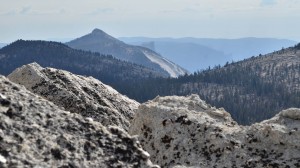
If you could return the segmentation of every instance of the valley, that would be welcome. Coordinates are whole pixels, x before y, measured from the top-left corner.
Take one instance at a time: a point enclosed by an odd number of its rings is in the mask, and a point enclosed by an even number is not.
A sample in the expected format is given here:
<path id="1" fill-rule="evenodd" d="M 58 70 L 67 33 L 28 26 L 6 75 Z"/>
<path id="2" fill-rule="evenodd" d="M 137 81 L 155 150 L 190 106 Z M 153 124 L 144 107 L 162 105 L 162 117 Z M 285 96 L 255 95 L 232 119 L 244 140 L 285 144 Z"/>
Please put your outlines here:
<path id="1" fill-rule="evenodd" d="M 266 54 L 285 48 L 295 45 L 297 42 L 292 40 L 269 38 L 252 38 L 226 39 L 200 38 L 184 37 L 186 38 L 159 38 L 137 37 L 121 37 L 119 39 L 130 44 L 139 45 L 149 48 L 161 54 L 167 58 L 173 61 L 179 65 L 185 68 L 191 72 L 202 70 L 219 65 L 224 66 L 227 62 L 231 63 L 232 61 L 236 62 L 254 56 L 261 54 Z"/>
<path id="2" fill-rule="evenodd" d="M 186 96 L 192 94 L 196 94 L 210 104 L 217 107 L 222 107 L 229 111 L 234 119 L 239 123 L 245 125 L 249 125 L 256 122 L 260 122 L 273 116 L 282 110 L 291 107 L 300 107 L 299 76 L 300 58 L 299 44 L 289 48 L 283 49 L 264 55 L 259 55 L 237 62 L 227 63 L 223 66 L 218 65 L 214 67 L 188 74 L 181 68 L 170 61 L 156 54 L 149 49 L 128 45 L 115 39 L 99 29 L 95 29 L 92 33 L 78 39 L 74 40 L 67 44 L 76 48 L 80 48 L 84 43 L 86 48 L 76 49 L 71 48 L 65 44 L 55 42 L 41 41 L 31 41 L 19 40 L 1 49 L 0 50 L 0 73 L 6 76 L 19 66 L 35 62 L 44 67 L 52 67 L 66 70 L 81 75 L 91 76 L 111 86 L 116 89 L 121 93 L 141 103 L 145 102 L 158 96 L 168 96 L 173 95 Z M 129 50 L 135 51 L 121 59 L 120 57 Z M 149 66 L 145 66 L 145 63 L 139 62 L 141 58 L 147 60 Z M 118 58 L 108 54 L 119 54 Z M 140 54 L 130 55 L 135 52 Z M 129 58 L 136 61 L 128 61 Z M 178 74 L 182 74 L 174 79 Z"/>
<path id="3" fill-rule="evenodd" d="M 300 54 L 299 45 L 264 55 L 254 57 L 235 63 L 227 64 L 223 67 L 219 66 L 189 75 L 182 76 L 176 79 L 150 79 L 134 86 L 134 89 L 126 89 L 131 91 L 127 93 L 125 88 L 123 93 L 137 100 L 144 101 L 152 99 L 158 95 L 162 96 L 173 95 L 182 95 L 197 94 L 206 101 L 211 104 L 218 107 L 223 107 L 230 112 L 234 119 L 241 124 L 247 125 L 264 120 L 276 114 L 283 109 L 290 107 L 300 107 L 299 101 L 300 95 L 299 90 Z M 144 90 L 142 96 L 138 93 Z"/>
<path id="4" fill-rule="evenodd" d="M 300 168 L 300 47 L 299 20 L 300 0 L 203 0 L 199 1 L 159 0 L 144 1 L 136 0 L 96 0 L 80 1 L 2 0 L 0 9 L 0 168 Z"/>
<path id="5" fill-rule="evenodd" d="M 299 153 L 300 101 L 300 44 L 262 55 L 258 55 L 236 62 L 226 63 L 188 74 L 185 69 L 149 49 L 143 47 L 128 45 L 108 35 L 96 28 L 92 33 L 65 44 L 57 42 L 34 40 L 18 40 L 0 49 L 0 130 L 0 167 L 36 166 L 99 167 L 183 167 L 296 167 L 300 166 Z M 35 160 L 25 158 L 24 153 Z M 114 54 L 114 47 L 118 52 Z"/>

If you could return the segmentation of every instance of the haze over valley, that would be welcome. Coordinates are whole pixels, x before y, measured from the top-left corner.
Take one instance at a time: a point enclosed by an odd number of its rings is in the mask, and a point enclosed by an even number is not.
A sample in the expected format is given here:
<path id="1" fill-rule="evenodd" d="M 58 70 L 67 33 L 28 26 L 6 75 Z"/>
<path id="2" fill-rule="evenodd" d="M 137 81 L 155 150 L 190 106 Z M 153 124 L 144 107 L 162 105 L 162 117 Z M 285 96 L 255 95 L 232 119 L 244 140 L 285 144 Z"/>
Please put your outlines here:
<path id="1" fill-rule="evenodd" d="M 121 38 L 118 38 L 128 43 L 142 46 L 147 47 L 159 53 L 190 71 L 190 72 L 194 72 L 198 70 L 202 70 L 219 65 L 225 65 L 226 62 L 239 61 L 248 58 L 252 56 L 256 56 L 261 54 L 265 54 L 295 45 L 297 42 L 292 40 L 269 38 L 251 38 L 229 39 L 220 39 L 198 38 L 193 38 L 189 37 L 183 38 L 158 38 L 136 37 L 125 37 Z"/>
<path id="2" fill-rule="evenodd" d="M 94 167 L 117 168 L 189 168 L 194 167 L 217 168 L 300 168 L 300 28 L 300 1 L 294 0 L 230 0 L 226 1 L 212 0 L 197 1 L 193 0 L 180 1 L 176 0 L 153 1 L 89 0 L 42 1 L 34 0 L 22 1 L 14 0 L 8 1 L 0 0 L 0 144 L 0 167 L 40 167 L 85 168 Z"/>

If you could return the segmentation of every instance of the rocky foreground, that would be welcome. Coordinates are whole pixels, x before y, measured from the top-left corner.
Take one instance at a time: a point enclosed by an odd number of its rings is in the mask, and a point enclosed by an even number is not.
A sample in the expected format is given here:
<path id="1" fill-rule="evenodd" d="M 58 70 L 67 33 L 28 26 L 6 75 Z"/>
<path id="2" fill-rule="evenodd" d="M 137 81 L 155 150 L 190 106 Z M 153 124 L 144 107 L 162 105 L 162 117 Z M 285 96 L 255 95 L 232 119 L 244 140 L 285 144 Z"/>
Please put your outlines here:
<path id="1" fill-rule="evenodd" d="M 18 68 L 8 76 L 10 80 L 0 75 L 0 167 L 157 167 L 152 162 L 163 167 L 170 167 L 237 168 L 268 167 L 273 168 L 278 167 L 289 168 L 300 167 L 300 109 L 291 108 L 281 112 L 271 119 L 249 126 L 238 125 L 224 109 L 217 109 L 207 104 L 196 95 L 185 97 L 174 96 L 158 97 L 151 101 L 141 104 L 122 95 L 110 87 L 93 78 L 75 75 L 68 72 L 51 68 L 43 68 L 34 63 Z"/>
<path id="2" fill-rule="evenodd" d="M 222 168 L 241 167 L 300 167 L 300 109 L 288 109 L 280 113 L 271 119 L 248 127 L 238 125 L 224 109 L 218 109 L 211 107 L 203 101 L 196 95 L 192 95 L 188 97 L 178 97 L 174 96 L 166 97 L 158 97 L 151 101 L 145 103 L 140 106 L 135 118 L 131 125 L 129 133 L 139 135 L 143 148 L 150 153 L 152 161 L 164 167 L 180 166 L 193 167 L 218 167 Z"/>
<path id="3" fill-rule="evenodd" d="M 32 63 L 18 68 L 9 75 L 8 78 L 15 83 L 23 85 L 32 92 L 43 97 L 66 110 L 71 112 L 80 114 L 85 117 L 89 117 L 101 123 L 105 126 L 112 125 L 118 126 L 126 130 L 127 130 L 130 124 L 130 120 L 133 119 L 134 113 L 138 107 L 139 103 L 120 94 L 114 89 L 91 77 L 86 77 L 78 75 L 75 75 L 69 72 L 52 68 L 43 68 L 36 63 Z"/>
<path id="4" fill-rule="evenodd" d="M 57 106 L 41 97 L 34 95 L 23 87 L 13 83 L 1 75 L 0 78 L 0 167 L 73 167 L 146 167 L 154 167 L 149 160 L 149 154 L 142 149 L 135 137 L 132 137 L 118 127 L 111 127 L 107 128 L 98 122 L 95 122 L 78 114 L 60 110 Z"/>

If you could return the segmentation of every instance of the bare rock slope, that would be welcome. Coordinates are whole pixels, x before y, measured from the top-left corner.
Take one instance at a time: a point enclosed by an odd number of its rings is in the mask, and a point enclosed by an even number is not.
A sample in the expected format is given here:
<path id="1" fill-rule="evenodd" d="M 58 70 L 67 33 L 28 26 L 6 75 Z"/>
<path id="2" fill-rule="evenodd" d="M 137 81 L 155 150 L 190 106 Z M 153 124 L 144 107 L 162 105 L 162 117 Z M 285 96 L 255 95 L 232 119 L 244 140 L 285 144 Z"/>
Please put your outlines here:
<path id="1" fill-rule="evenodd" d="M 233 167 L 300 167 L 300 109 L 288 109 L 280 113 L 271 119 L 247 127 L 238 125 L 224 109 L 218 109 L 211 107 L 194 94 L 188 97 L 179 97 L 175 96 L 163 97 L 158 97 L 141 105 L 129 130 L 129 134 L 135 134 L 140 135 L 140 139 L 143 147 L 150 153 L 152 161 L 164 167 L 182 166 L 191 167 L 225 167 L 229 168 Z"/>
<path id="2" fill-rule="evenodd" d="M 104 126 L 111 125 L 118 126 L 126 130 L 129 128 L 130 121 L 133 117 L 135 111 L 138 107 L 139 103 L 120 94 L 112 88 L 91 77 L 85 77 L 73 74 L 69 72 L 52 68 L 43 68 L 36 63 L 32 63 L 21 67 L 12 72 L 8 77 L 11 81 L 25 86 L 29 90 L 51 101 L 58 106 L 63 108 L 71 112 L 80 114 L 85 117 L 89 117 L 96 121 L 101 122 Z"/>
<path id="3" fill-rule="evenodd" d="M 9 81 L 6 77 L 0 76 L 0 167 L 73 167 L 132 167 L 154 167 L 149 159 L 149 154 L 142 149 L 136 138 L 132 137 L 122 130 L 116 127 L 109 127 L 108 129 L 101 124 L 85 118 L 78 114 L 65 111 L 62 110 L 51 102 L 33 94 L 24 88 Z"/>

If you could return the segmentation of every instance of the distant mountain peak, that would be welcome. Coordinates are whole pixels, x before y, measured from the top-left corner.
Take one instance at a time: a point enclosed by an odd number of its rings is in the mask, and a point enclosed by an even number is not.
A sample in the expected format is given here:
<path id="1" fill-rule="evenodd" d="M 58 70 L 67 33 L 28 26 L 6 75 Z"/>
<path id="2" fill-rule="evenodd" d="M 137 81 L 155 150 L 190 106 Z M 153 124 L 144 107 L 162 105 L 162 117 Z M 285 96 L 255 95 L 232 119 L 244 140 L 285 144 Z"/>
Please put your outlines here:
<path id="1" fill-rule="evenodd" d="M 92 31 L 92 34 L 106 34 L 103 30 L 96 28 Z"/>
<path id="2" fill-rule="evenodd" d="M 122 42 L 117 39 L 111 36 L 102 30 L 97 28 L 96 28 L 87 36 L 100 40 L 107 40 L 104 42 L 113 42 L 115 43 Z M 107 41 L 108 40 L 110 41 Z"/>
<path id="3" fill-rule="evenodd" d="M 83 50 L 97 52 L 108 55 L 111 55 L 118 59 L 144 66 L 155 70 L 156 72 L 173 77 L 177 77 L 184 74 L 189 72 L 184 69 L 170 61 L 164 58 L 157 53 L 149 49 L 132 45 L 129 45 L 119 40 L 99 29 L 95 28 L 92 32 L 88 34 L 66 43 L 69 46 L 73 48 Z"/>

